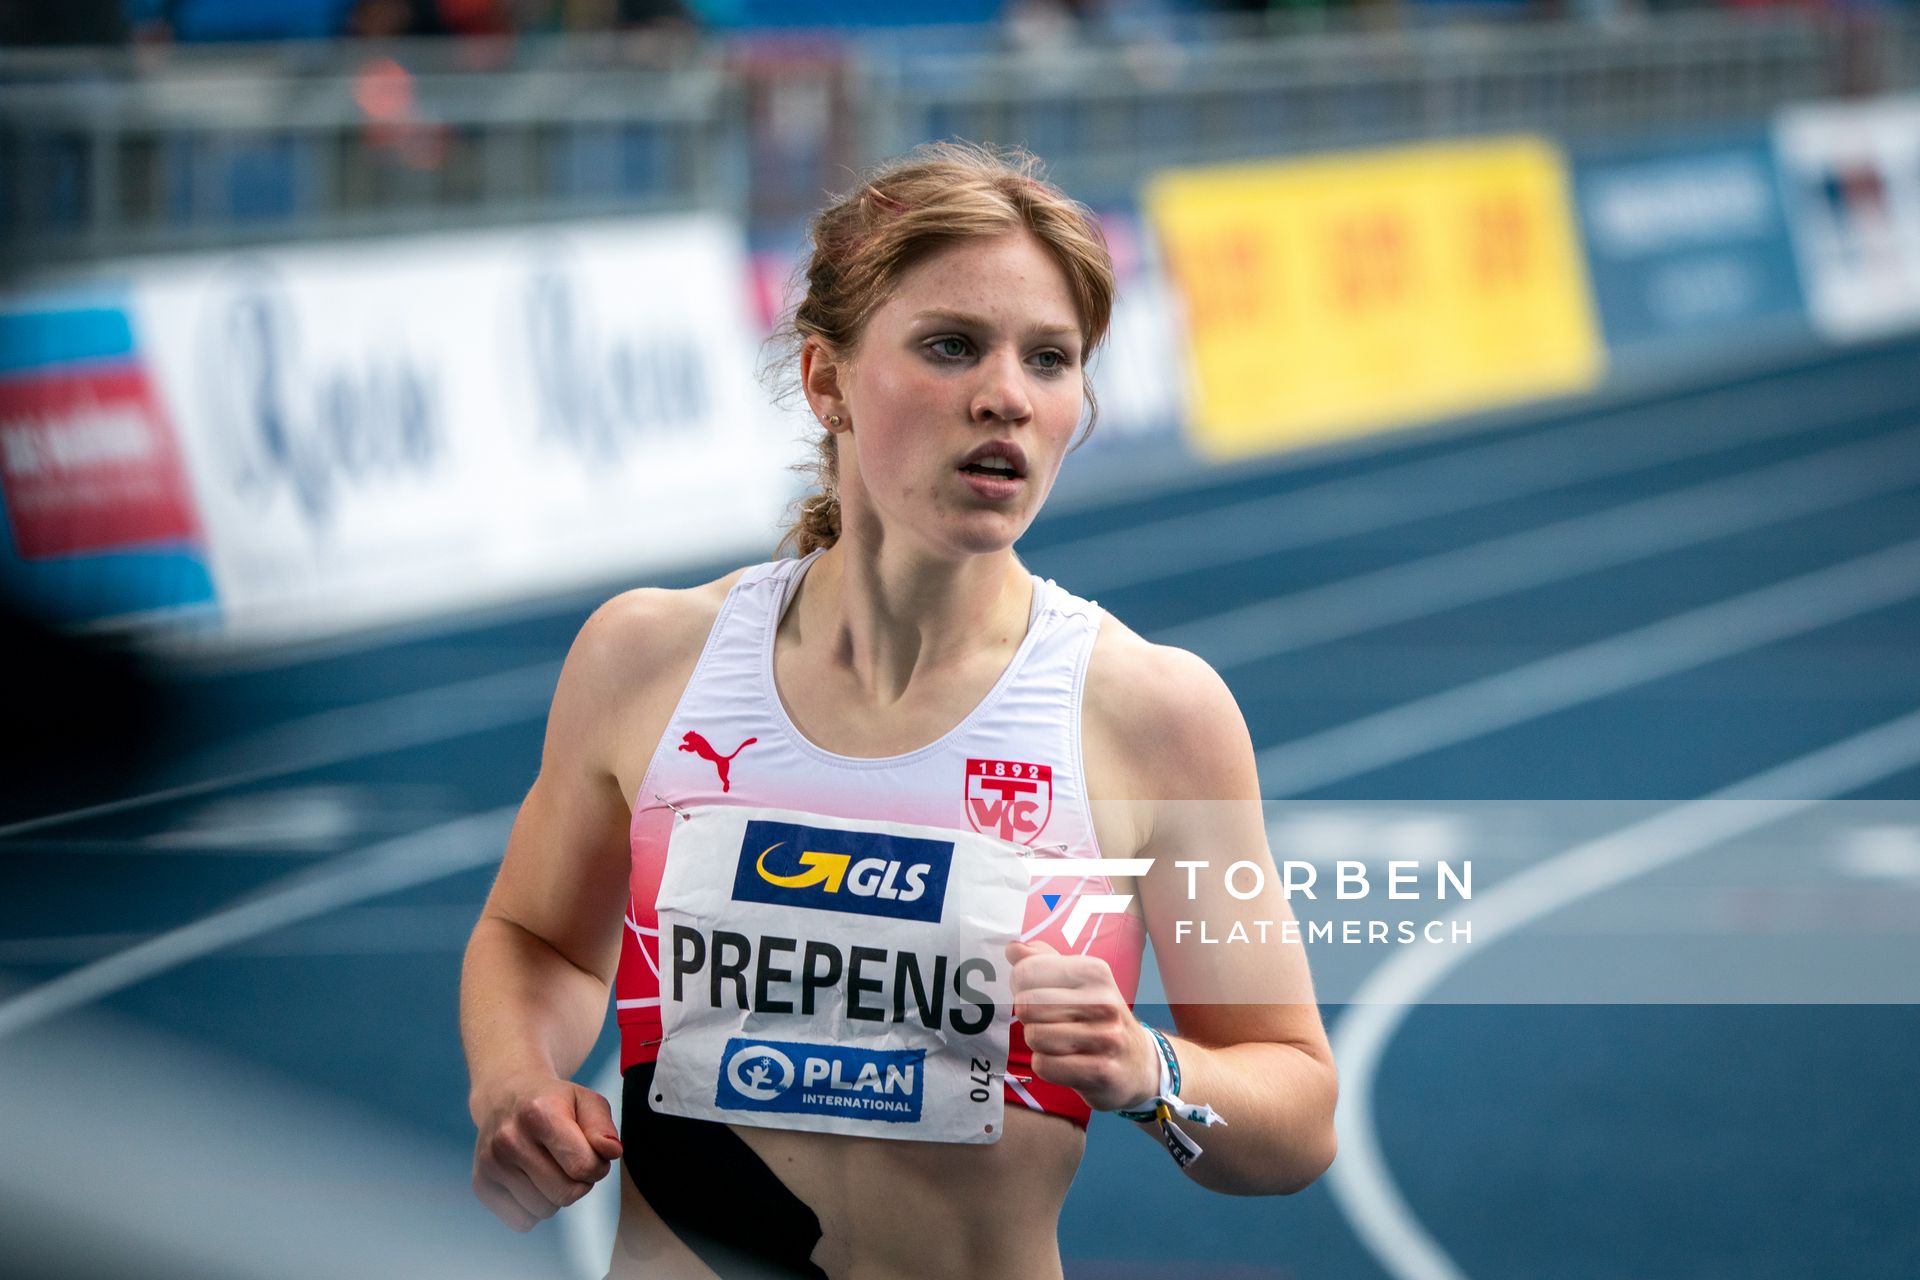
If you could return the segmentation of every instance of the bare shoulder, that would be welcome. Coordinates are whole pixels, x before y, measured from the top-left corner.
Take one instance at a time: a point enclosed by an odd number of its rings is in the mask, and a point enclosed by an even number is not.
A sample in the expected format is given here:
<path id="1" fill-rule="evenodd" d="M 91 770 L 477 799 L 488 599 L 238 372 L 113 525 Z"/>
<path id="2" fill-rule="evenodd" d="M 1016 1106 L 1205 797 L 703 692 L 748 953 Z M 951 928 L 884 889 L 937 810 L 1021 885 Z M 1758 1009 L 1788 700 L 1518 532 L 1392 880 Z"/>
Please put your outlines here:
<path id="1" fill-rule="evenodd" d="M 728 593 L 745 569 L 688 589 L 638 588 L 618 594 L 599 606 L 587 620 L 575 640 L 569 663 L 578 659 L 587 670 L 613 682 L 646 681 L 651 673 L 697 658 Z"/>
<path id="2" fill-rule="evenodd" d="M 590 751 L 603 769 L 618 776 L 633 749 L 634 731 L 657 721 L 662 725 L 690 675 L 727 595 L 744 568 L 710 582 L 685 589 L 641 588 L 623 592 L 600 605 L 582 626 L 567 656 L 549 719 L 549 748 L 557 741 L 571 741 Z"/>
<path id="3" fill-rule="evenodd" d="M 1184 649 L 1151 643 L 1110 615 L 1104 616 L 1089 665 L 1084 710 L 1090 746 L 1118 775 L 1129 796 L 1139 800 L 1238 798 L 1257 794 L 1249 735 L 1237 702 L 1223 679 L 1204 659 Z"/>

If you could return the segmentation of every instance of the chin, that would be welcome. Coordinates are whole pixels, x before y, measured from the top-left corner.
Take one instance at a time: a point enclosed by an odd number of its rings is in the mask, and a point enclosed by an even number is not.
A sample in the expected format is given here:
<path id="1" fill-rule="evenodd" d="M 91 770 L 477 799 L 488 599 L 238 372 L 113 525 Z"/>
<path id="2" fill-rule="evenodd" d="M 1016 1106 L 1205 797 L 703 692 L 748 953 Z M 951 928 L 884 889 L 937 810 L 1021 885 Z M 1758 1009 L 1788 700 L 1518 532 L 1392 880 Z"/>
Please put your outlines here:
<path id="1" fill-rule="evenodd" d="M 965 521 L 959 528 L 952 529 L 946 542 L 959 554 L 970 556 L 995 554 L 1010 549 L 1025 532 L 1031 523 L 1031 519 L 1017 519 L 995 513 L 990 519 Z"/>

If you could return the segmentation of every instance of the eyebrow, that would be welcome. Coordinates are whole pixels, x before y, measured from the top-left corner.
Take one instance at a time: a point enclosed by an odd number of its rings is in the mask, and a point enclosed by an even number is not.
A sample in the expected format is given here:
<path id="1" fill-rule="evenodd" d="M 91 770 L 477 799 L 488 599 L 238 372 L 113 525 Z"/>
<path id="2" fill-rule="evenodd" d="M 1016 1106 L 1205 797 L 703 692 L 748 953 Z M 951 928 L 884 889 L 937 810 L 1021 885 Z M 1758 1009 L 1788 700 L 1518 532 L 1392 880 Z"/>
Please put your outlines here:
<path id="1" fill-rule="evenodd" d="M 985 329 L 993 327 L 988 320 L 971 314 L 952 311 L 936 309 L 919 312 L 911 318 L 914 323 L 930 320 L 951 323 L 964 328 Z M 1044 324 L 1034 326 L 1029 330 L 1030 334 L 1045 336 L 1065 336 L 1080 337 L 1080 331 L 1077 325 Z"/>

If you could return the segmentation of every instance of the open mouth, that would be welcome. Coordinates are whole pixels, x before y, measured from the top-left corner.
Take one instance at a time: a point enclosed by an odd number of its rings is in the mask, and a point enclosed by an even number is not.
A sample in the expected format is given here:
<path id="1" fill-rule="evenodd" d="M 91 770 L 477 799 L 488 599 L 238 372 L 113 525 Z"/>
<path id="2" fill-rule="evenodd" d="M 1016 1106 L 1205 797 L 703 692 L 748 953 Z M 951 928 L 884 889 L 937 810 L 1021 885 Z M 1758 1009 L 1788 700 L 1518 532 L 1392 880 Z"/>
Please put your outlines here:
<path id="1" fill-rule="evenodd" d="M 1002 458 L 994 458 L 964 465 L 960 469 L 967 474 L 1002 479 L 1013 479 L 1022 478 L 1022 473 L 1007 460 Z"/>
<path id="2" fill-rule="evenodd" d="M 993 481 L 1010 481 L 1023 479 L 1025 474 L 1025 456 L 1019 446 L 1010 440 L 995 440 L 982 443 L 969 454 L 959 467 L 963 474 Z"/>

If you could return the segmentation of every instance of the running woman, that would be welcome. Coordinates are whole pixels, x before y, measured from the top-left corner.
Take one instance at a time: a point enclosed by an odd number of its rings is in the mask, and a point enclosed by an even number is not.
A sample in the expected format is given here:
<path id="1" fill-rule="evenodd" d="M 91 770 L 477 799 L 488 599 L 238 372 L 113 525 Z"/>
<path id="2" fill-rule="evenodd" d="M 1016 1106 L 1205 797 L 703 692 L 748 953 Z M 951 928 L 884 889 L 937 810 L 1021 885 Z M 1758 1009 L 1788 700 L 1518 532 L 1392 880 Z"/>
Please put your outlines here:
<path id="1" fill-rule="evenodd" d="M 1290 918 L 1268 853 L 1250 737 L 1231 693 L 1197 656 L 1144 641 L 1108 613 L 1024 569 L 1012 549 L 1039 512 L 1091 402 L 1085 363 L 1108 329 L 1115 280 L 1092 214 L 1037 177 L 1032 157 L 940 143 L 882 167 L 816 218 L 804 293 L 786 334 L 800 393 L 820 426 L 819 482 L 789 536 L 799 553 L 689 590 L 630 590 L 594 612 L 571 649 L 552 704 L 542 761 L 466 955 L 460 1009 L 477 1127 L 474 1191 L 509 1227 L 531 1229 L 621 1164 L 622 1207 L 612 1275 L 1060 1277 L 1057 1221 L 1094 1111 L 1118 1111 L 1173 1154 L 1176 1173 L 1230 1195 L 1291 1194 L 1332 1162 L 1336 1076 L 1301 948 L 1276 930 L 1231 945 L 1198 945 L 1194 929 Z M 611 990 L 621 1023 L 624 1131 L 606 1099 L 571 1081 L 601 1030 Z M 1176 1026 L 1148 1028 L 1131 1014 L 1146 937 L 1152 938 Z M 1251 861 L 1265 884 L 1245 901 L 1224 891 L 1222 868 Z"/>

